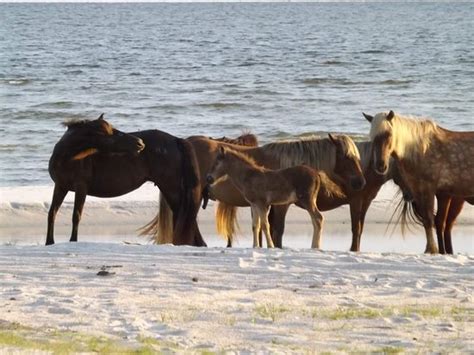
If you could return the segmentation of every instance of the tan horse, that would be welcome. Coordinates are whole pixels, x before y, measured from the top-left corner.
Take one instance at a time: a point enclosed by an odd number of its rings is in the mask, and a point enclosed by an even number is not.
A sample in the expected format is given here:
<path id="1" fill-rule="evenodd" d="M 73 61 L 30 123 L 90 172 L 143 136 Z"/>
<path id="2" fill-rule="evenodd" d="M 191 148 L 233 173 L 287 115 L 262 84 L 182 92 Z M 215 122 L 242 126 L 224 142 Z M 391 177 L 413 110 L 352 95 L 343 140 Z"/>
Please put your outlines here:
<path id="1" fill-rule="evenodd" d="M 317 171 L 303 165 L 277 170 L 271 170 L 258 165 L 249 157 L 243 154 L 227 148 L 221 147 L 214 163 L 207 176 L 207 183 L 212 184 L 227 176 L 249 204 L 252 210 L 253 247 L 260 247 L 259 236 L 262 229 L 266 237 L 267 247 L 273 248 L 274 246 L 270 231 L 268 216 L 271 205 L 286 204 L 294 203 L 307 210 L 311 217 L 313 225 L 313 235 L 312 248 L 319 248 L 323 217 L 316 206 L 316 199 L 321 183 L 321 179 Z"/>
<path id="2" fill-rule="evenodd" d="M 380 113 L 374 116 L 363 114 L 371 124 L 370 138 L 373 143 L 373 157 L 375 171 L 380 174 L 384 174 L 387 170 L 390 157 L 394 157 L 401 177 L 413 195 L 417 213 L 422 221 L 425 230 L 427 242 L 425 252 L 438 253 L 433 234 L 434 219 L 434 199 L 435 195 L 460 198 L 469 198 L 474 196 L 474 138 L 474 132 L 456 132 L 445 129 L 430 120 L 419 120 L 398 115 L 391 111 Z"/>
<path id="3" fill-rule="evenodd" d="M 337 187 L 339 193 L 332 196 L 333 201 L 328 197 L 324 200 L 329 210 L 348 202 L 342 194 L 352 191 L 351 198 L 358 211 L 364 207 L 364 212 L 358 215 L 355 231 L 356 238 L 352 245 L 358 245 L 365 212 L 380 187 L 385 179 L 373 173 L 374 177 L 377 181 L 366 195 L 368 203 L 357 198 L 353 192 L 366 184 L 360 166 L 359 152 L 353 141 L 348 136 L 340 135 L 332 139 L 328 138 L 309 138 L 271 143 L 258 147 L 249 148 L 222 143 L 200 136 L 191 137 L 187 139 L 195 150 L 201 175 L 201 182 L 203 181 L 217 155 L 219 148 L 223 146 L 242 152 L 252 157 L 258 164 L 270 169 L 278 169 L 303 164 L 324 171 Z M 242 195 L 230 181 L 223 181 L 213 186 L 211 198 L 219 201 L 216 219 L 219 233 L 229 237 L 235 233 L 236 207 L 245 207 L 250 206 Z M 159 216 L 153 221 L 154 225 L 153 233 L 157 243 L 166 243 L 168 239 L 170 212 L 165 200 L 161 198 Z M 274 213 L 278 216 L 277 240 L 280 242 L 277 246 L 281 247 L 281 236 L 283 232 L 285 214 L 288 208 L 283 205 L 274 206 L 283 212 Z M 366 149 L 370 149 L 370 143 L 366 143 Z"/>

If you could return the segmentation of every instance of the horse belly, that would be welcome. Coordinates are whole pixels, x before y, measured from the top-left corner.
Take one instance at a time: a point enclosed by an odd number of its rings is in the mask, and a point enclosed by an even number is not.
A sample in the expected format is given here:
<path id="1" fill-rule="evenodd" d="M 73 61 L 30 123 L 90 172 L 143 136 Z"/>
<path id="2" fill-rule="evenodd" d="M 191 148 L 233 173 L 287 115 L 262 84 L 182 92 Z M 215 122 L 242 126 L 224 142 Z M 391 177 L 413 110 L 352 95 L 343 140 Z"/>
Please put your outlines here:
<path id="1" fill-rule="evenodd" d="M 248 201 L 244 198 L 242 194 L 229 179 L 228 179 L 213 186 L 212 187 L 210 192 L 211 198 L 220 201 L 229 205 L 240 207 L 245 207 L 249 206 Z"/>
<path id="2" fill-rule="evenodd" d="M 268 191 L 266 200 L 267 204 L 272 205 L 279 205 L 295 203 L 298 200 L 297 195 L 295 191 Z"/>
<path id="3" fill-rule="evenodd" d="M 468 162 L 462 162 L 456 159 L 446 163 L 439 167 L 439 177 L 437 183 L 437 191 L 441 191 L 451 195 L 460 196 L 474 196 L 474 163 Z"/>

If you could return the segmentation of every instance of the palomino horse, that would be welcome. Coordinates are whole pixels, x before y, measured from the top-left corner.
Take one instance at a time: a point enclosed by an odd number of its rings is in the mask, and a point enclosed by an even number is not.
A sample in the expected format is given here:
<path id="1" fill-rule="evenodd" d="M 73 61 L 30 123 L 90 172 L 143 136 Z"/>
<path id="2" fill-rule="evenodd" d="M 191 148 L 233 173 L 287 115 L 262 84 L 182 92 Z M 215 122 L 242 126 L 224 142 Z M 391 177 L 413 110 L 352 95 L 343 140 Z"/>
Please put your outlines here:
<path id="1" fill-rule="evenodd" d="M 424 226 L 427 242 L 425 252 L 434 253 L 439 252 L 433 236 L 434 216 L 434 200 L 436 195 L 449 197 L 464 198 L 474 197 L 474 160 L 472 156 L 474 152 L 474 132 L 456 132 L 445 129 L 430 120 L 418 120 L 398 115 L 392 111 L 375 114 L 375 116 L 364 114 L 367 120 L 371 123 L 370 138 L 373 143 L 373 155 L 375 171 L 380 174 L 385 174 L 388 168 L 389 158 L 393 156 L 402 179 L 412 193 L 417 212 Z M 441 216 L 446 212 L 440 211 Z"/>
<path id="2" fill-rule="evenodd" d="M 97 120 L 72 121 L 65 123 L 67 131 L 55 146 L 49 164 L 49 173 L 55 184 L 51 206 L 48 215 L 47 245 L 54 243 L 54 223 L 56 214 L 68 191 L 75 191 L 73 218 L 73 226 L 70 241 L 77 241 L 78 226 L 87 194 L 102 197 L 113 197 L 122 195 L 138 188 L 146 181 L 153 181 L 164 195 L 173 212 L 173 243 L 180 244 L 205 245 L 198 228 L 196 218 L 200 203 L 200 184 L 195 155 L 191 145 L 186 141 L 157 130 L 134 132 L 127 134 L 114 129 L 101 115 Z"/>
<path id="3" fill-rule="evenodd" d="M 256 164 L 254 160 L 246 155 L 227 148 L 221 147 L 214 163 L 207 176 L 207 183 L 212 184 L 225 177 L 229 178 L 250 205 L 252 213 L 253 247 L 260 247 L 259 235 L 263 229 L 269 249 L 274 247 L 273 241 L 270 232 L 268 217 L 271 205 L 295 203 L 299 206 L 307 210 L 311 217 L 314 229 L 312 247 L 319 247 L 323 217 L 316 206 L 316 199 L 321 183 L 321 179 L 317 171 L 303 165 L 277 170 L 270 170 Z"/>
<path id="4" fill-rule="evenodd" d="M 338 187 L 348 191 L 353 191 L 361 188 L 366 184 L 360 168 L 359 152 L 352 139 L 341 134 L 332 140 L 328 138 L 308 138 L 291 141 L 276 142 L 257 147 L 245 147 L 227 144 L 199 137 L 192 137 L 187 139 L 193 146 L 198 159 L 201 176 L 205 176 L 211 167 L 211 163 L 215 160 L 220 147 L 225 146 L 248 155 L 254 159 L 258 164 L 273 170 L 304 164 L 325 172 L 331 180 L 335 181 Z M 235 232 L 236 207 L 245 207 L 249 205 L 235 186 L 229 181 L 222 181 L 212 187 L 211 198 L 219 201 L 216 219 L 219 233 L 229 237 Z M 278 229 L 272 230 L 272 235 L 283 234 L 284 218 L 288 207 L 282 206 L 276 206 L 272 209 L 284 209 L 284 213 L 278 213 L 279 224 Z M 166 215 L 165 211 L 169 210 L 165 204 L 160 204 L 160 214 Z M 157 242 L 161 243 L 165 234 L 166 233 L 157 233 Z M 159 222 L 159 226 L 167 226 L 166 218 L 162 218 Z M 276 246 L 281 247 L 281 236 L 279 244 L 275 242 Z M 380 183 L 375 194 L 381 186 Z M 340 200 L 340 194 L 336 194 Z M 340 203 L 334 208 L 344 203 Z"/>

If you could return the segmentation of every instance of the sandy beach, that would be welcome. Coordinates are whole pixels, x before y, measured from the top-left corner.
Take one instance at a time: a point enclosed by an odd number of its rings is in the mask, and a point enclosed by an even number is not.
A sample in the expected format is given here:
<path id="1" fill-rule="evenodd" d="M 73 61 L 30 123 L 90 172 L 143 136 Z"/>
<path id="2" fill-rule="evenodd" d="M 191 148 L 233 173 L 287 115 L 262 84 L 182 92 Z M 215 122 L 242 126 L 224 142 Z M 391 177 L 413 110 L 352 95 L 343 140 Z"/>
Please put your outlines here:
<path id="1" fill-rule="evenodd" d="M 73 194 L 68 195 L 57 219 L 56 246 L 43 247 L 51 187 L 2 188 L 0 211 L 0 350 L 26 352 L 83 352 L 98 351 L 115 353 L 164 351 L 201 353 L 206 352 L 283 352 L 287 353 L 372 351 L 381 352 L 432 352 L 465 353 L 471 351 L 474 316 L 473 291 L 473 206 L 466 206 L 455 229 L 454 246 L 457 254 L 453 256 L 424 255 L 424 234 L 416 227 L 403 238 L 397 226 L 386 227 L 393 210 L 393 186 L 387 184 L 369 209 L 361 253 L 348 253 L 351 239 L 349 213 L 346 206 L 325 214 L 326 223 L 323 235 L 323 251 L 310 250 L 311 223 L 303 210 L 292 208 L 288 217 L 283 250 L 251 249 L 249 209 L 241 209 L 239 216 L 241 230 L 236 248 L 226 250 L 224 241 L 215 235 L 213 203 L 199 215 L 200 228 L 210 248 L 200 248 L 151 245 L 146 238 L 136 237 L 136 230 L 155 215 L 159 193 L 150 183 L 135 192 L 116 199 L 88 199 L 80 228 L 79 243 L 68 243 Z"/>

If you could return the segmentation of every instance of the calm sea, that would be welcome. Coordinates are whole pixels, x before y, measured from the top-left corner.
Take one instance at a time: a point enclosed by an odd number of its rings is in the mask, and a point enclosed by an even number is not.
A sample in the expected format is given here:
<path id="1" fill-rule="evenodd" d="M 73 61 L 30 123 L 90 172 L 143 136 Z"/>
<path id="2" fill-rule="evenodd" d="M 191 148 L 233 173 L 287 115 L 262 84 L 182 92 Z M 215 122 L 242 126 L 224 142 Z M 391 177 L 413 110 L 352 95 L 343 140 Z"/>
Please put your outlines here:
<path id="1" fill-rule="evenodd" d="M 365 135 L 369 127 L 361 115 L 362 111 L 370 113 L 391 109 L 407 114 L 430 116 L 449 129 L 474 131 L 474 4 L 0 4 L 0 186 L 38 185 L 51 183 L 47 170 L 49 156 L 55 143 L 65 131 L 59 122 L 74 117 L 95 118 L 102 112 L 120 130 L 157 128 L 182 137 L 195 134 L 234 136 L 248 129 L 260 136 L 262 142 L 295 135 L 326 132 L 344 132 Z"/>

